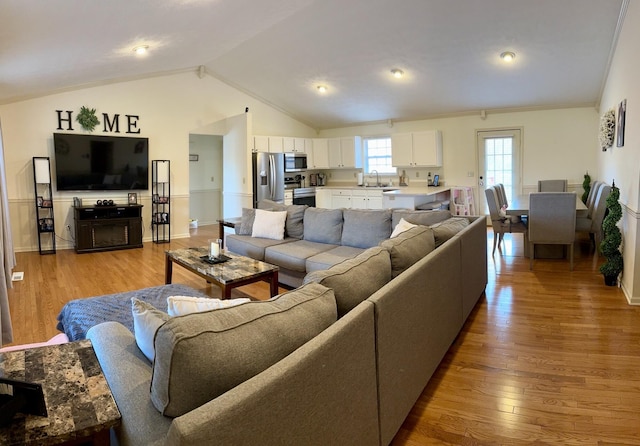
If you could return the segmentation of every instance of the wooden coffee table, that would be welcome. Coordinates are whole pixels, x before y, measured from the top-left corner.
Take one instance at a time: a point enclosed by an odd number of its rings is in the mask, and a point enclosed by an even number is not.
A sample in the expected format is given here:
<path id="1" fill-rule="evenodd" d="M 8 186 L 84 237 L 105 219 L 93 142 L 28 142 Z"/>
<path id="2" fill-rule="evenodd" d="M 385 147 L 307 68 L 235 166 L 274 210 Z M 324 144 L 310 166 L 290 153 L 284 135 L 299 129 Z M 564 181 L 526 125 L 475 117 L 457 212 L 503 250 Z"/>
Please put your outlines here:
<path id="1" fill-rule="evenodd" d="M 80 341 L 0 353 L 0 376 L 14 380 L 41 383 L 48 417 L 17 413 L 9 424 L 0 428 L 0 445 L 27 445 L 78 444 L 109 445 L 109 429 L 121 424 L 121 416 L 89 339 Z"/>
<path id="2" fill-rule="evenodd" d="M 198 275 L 208 281 L 216 284 L 221 288 L 223 298 L 229 298 L 233 288 L 261 281 L 268 281 L 270 285 L 270 293 L 272 297 L 278 294 L 278 267 L 267 263 L 229 252 L 225 250 L 221 253 L 231 259 L 223 263 L 210 264 L 200 258 L 208 254 L 208 248 L 189 248 L 166 251 L 165 274 L 165 283 L 169 285 L 172 281 L 173 262 Z"/>

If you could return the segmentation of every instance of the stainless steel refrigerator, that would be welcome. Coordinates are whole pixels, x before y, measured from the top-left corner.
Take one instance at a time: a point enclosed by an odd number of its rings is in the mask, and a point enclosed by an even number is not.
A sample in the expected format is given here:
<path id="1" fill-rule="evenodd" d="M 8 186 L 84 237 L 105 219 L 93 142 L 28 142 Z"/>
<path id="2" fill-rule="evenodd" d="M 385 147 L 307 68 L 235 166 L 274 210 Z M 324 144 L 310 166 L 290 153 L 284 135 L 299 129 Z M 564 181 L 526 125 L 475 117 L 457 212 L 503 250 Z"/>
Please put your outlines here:
<path id="1" fill-rule="evenodd" d="M 268 199 L 280 203 L 284 203 L 284 154 L 280 153 L 252 153 L 253 179 L 253 200 L 254 208 L 257 208 L 257 203 L 263 199 Z"/>

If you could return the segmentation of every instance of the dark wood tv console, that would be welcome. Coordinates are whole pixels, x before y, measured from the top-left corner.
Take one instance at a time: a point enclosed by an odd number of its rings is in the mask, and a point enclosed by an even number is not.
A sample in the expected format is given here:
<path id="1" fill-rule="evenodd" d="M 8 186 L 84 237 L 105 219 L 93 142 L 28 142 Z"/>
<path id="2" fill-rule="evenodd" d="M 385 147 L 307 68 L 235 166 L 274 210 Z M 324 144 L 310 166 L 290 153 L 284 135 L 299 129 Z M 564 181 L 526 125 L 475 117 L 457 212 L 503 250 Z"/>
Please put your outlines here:
<path id="1" fill-rule="evenodd" d="M 142 205 L 128 205 L 98 206 L 74 206 L 75 238 L 75 250 L 79 253 L 143 247 L 142 240 Z"/>

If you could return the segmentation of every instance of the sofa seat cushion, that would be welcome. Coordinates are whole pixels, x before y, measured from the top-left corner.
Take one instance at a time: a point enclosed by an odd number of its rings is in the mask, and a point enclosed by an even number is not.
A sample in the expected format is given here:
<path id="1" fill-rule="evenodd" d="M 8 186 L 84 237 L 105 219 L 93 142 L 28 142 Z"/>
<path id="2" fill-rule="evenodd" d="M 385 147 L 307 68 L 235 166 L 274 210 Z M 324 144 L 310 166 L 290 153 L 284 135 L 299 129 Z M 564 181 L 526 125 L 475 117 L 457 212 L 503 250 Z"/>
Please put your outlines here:
<path id="1" fill-rule="evenodd" d="M 308 258 L 306 261 L 306 269 L 307 273 L 319 270 L 324 270 L 345 260 L 353 258 L 365 251 L 365 249 L 348 246 L 339 246 Z"/>
<path id="2" fill-rule="evenodd" d="M 343 212 L 343 227 L 341 241 L 342 245 L 367 249 L 376 246 L 383 240 L 388 239 L 392 233 L 391 222 L 392 212 L 388 209 L 382 210 L 368 210 L 346 209 Z"/>
<path id="3" fill-rule="evenodd" d="M 269 247 L 265 251 L 265 261 L 293 271 L 306 272 L 306 259 L 338 246 L 336 245 L 312 242 L 305 240 L 297 240 L 293 242 Z"/>
<path id="4" fill-rule="evenodd" d="M 461 231 L 469 225 L 469 219 L 462 217 L 453 217 L 446 220 L 430 226 L 434 230 L 435 246 L 438 247 Z"/>
<path id="5" fill-rule="evenodd" d="M 283 240 L 277 240 L 253 237 L 246 235 L 227 234 L 226 239 L 226 245 L 227 249 L 235 253 L 258 260 L 263 261 L 265 260 L 265 249 L 269 247 L 285 243 L 295 242 L 298 239 L 290 238 L 286 238 Z"/>
<path id="6" fill-rule="evenodd" d="M 304 219 L 304 239 L 311 242 L 324 243 L 336 245 L 341 245 L 343 222 L 343 213 L 342 209 L 329 209 L 309 207 L 305 210 Z"/>
<path id="7" fill-rule="evenodd" d="M 338 310 L 338 316 L 340 318 L 391 280 L 391 265 L 389 252 L 385 249 L 380 247 L 375 247 L 366 250 L 354 258 L 346 260 L 327 269 L 313 272 L 307 275 L 304 280 L 305 284 L 317 282 L 334 290 Z"/>
<path id="8" fill-rule="evenodd" d="M 155 407 L 164 415 L 174 417 L 179 416 L 199 407 L 271 366 L 326 329 L 337 320 L 335 296 L 332 290 L 317 284 L 311 284 L 264 301 L 254 301 L 231 307 L 171 318 L 158 329 L 155 340 L 155 358 L 151 383 L 151 399 Z"/>
<path id="9" fill-rule="evenodd" d="M 393 238 L 384 241 L 379 245 L 389 251 L 391 260 L 392 276 L 394 278 L 435 249 L 435 239 L 433 229 L 427 226 L 416 226 L 401 233 Z"/>
<path id="10" fill-rule="evenodd" d="M 391 223 L 393 229 L 397 226 L 401 219 L 413 224 L 420 225 L 429 226 L 451 218 L 451 213 L 447 210 L 413 210 L 397 209 L 392 211 L 392 219 Z"/>

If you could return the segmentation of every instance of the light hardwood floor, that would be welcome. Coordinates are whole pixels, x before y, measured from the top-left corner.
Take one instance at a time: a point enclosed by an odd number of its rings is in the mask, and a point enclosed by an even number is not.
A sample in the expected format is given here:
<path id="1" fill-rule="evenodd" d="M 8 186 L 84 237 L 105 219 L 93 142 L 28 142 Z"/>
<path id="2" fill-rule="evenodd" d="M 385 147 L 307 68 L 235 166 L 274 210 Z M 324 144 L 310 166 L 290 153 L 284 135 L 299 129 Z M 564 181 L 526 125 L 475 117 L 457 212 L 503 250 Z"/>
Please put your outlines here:
<path id="1" fill-rule="evenodd" d="M 523 254 L 522 235 L 505 235 L 505 246 L 492 257 L 489 250 L 489 281 L 485 296 L 478 304 L 395 438 L 393 445 L 640 445 L 640 307 L 628 306 L 620 288 L 605 286 L 597 268 L 602 259 L 593 257 L 586 239 L 576 242 L 575 269 L 570 272 L 567 260 L 535 260 L 533 272 Z M 67 300 L 164 284 L 164 250 L 183 247 L 204 245 L 207 239 L 217 235 L 217 225 L 193 230 L 191 239 L 177 239 L 168 244 L 145 243 L 145 248 L 78 255 L 71 251 L 59 251 L 56 255 L 42 256 L 36 253 L 18 253 L 16 271 L 25 271 L 25 280 L 14 284 L 10 297 L 16 344 L 43 341 L 55 335 L 56 315 Z M 174 267 L 174 283 L 182 283 L 218 296 L 218 289 L 178 267 Z M 268 285 L 261 283 L 239 289 L 258 299 L 268 299 Z M 487 242 L 492 247 L 492 232 L 489 228 Z"/>

